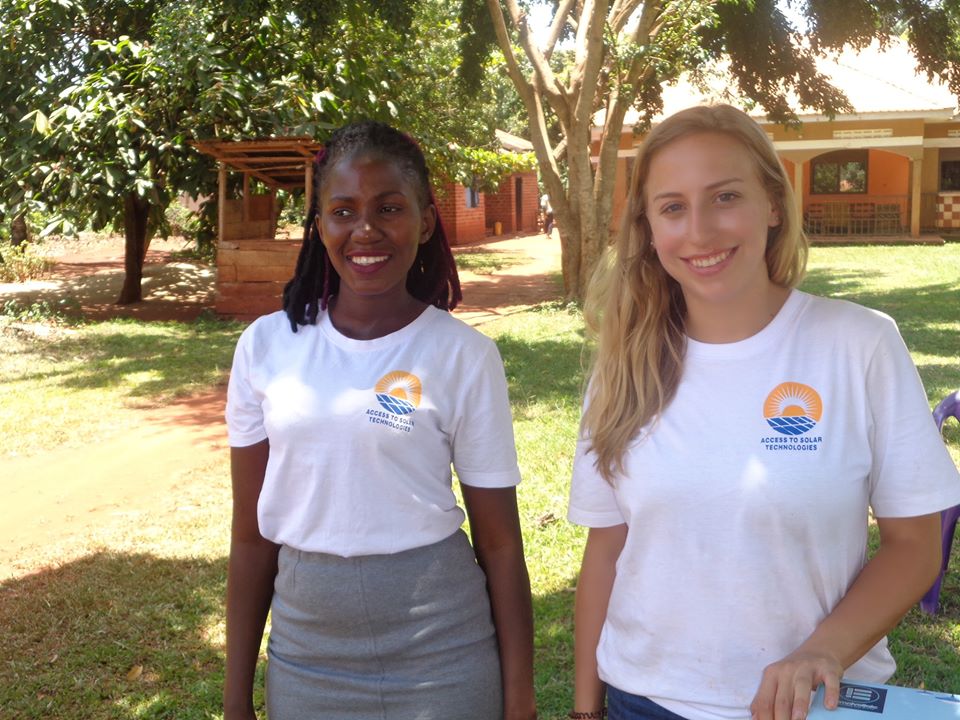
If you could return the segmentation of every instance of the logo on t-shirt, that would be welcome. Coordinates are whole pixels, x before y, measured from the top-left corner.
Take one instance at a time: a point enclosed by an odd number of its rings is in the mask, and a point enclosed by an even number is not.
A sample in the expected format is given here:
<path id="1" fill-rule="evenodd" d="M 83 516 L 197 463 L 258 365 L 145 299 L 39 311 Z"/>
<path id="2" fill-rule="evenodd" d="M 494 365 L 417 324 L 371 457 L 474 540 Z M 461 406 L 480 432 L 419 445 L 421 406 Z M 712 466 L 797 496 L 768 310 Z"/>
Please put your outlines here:
<path id="1" fill-rule="evenodd" d="M 414 422 L 410 416 L 420 405 L 422 390 L 420 379 L 414 375 L 404 371 L 393 371 L 380 378 L 373 388 L 376 398 L 382 410 L 368 408 L 365 413 L 370 423 L 409 433 L 414 428 Z"/>
<path id="2" fill-rule="evenodd" d="M 420 403 L 422 388 L 420 380 L 415 375 L 402 371 L 393 371 L 383 376 L 375 385 L 376 398 L 383 408 L 394 415 L 407 415 L 415 411 Z"/>
<path id="3" fill-rule="evenodd" d="M 768 450 L 816 450 L 822 441 L 820 436 L 812 437 L 807 435 L 820 421 L 823 411 L 823 405 L 819 394 L 813 387 L 797 382 L 784 382 L 775 387 L 768 395 L 763 407 L 763 414 L 768 424 L 779 436 L 766 437 L 761 440 Z"/>

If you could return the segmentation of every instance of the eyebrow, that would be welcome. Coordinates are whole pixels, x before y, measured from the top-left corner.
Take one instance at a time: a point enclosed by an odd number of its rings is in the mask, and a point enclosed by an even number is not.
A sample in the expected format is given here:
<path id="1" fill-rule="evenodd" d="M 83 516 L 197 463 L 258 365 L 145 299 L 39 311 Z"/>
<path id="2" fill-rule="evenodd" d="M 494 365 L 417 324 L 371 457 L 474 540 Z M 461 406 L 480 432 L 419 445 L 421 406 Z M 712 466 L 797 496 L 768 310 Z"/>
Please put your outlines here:
<path id="1" fill-rule="evenodd" d="M 725 185 L 735 183 L 741 183 L 745 181 L 739 177 L 732 177 L 720 180 L 707 185 L 705 189 L 712 190 Z M 674 191 L 667 191 L 653 196 L 652 200 L 656 201 L 656 200 L 681 196 L 682 193 Z"/>
<path id="2" fill-rule="evenodd" d="M 402 190 L 387 190 L 376 195 L 374 199 L 380 200 L 393 195 L 405 196 Z M 328 199 L 331 201 L 350 201 L 354 199 L 353 196 L 347 195 L 333 195 Z"/>

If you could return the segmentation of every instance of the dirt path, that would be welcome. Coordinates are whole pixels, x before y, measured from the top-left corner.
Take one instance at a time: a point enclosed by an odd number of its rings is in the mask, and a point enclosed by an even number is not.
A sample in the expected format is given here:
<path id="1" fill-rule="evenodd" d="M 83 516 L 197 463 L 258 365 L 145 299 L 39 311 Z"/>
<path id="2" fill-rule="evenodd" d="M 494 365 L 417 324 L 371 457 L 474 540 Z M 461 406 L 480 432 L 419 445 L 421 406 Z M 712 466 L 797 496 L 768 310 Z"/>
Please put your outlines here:
<path id="1" fill-rule="evenodd" d="M 34 457 L 4 461 L 1 484 L 5 497 L 0 507 L 0 579 L 33 570 L 28 559 L 34 549 L 84 532 L 119 515 L 147 511 L 172 491 L 182 476 L 222 459 L 228 452 L 223 421 L 225 386 L 161 408 L 131 411 L 124 429 L 96 444 L 73 449 L 56 450 Z M 89 317 L 121 316 L 145 319 L 191 319 L 213 304 L 213 272 L 187 263 L 168 263 L 170 248 L 156 248 L 148 255 L 147 276 L 156 280 L 143 286 L 150 293 L 143 304 L 118 311 L 112 303 L 122 283 L 122 258 L 93 249 L 63 257 L 49 281 L 13 286 L 0 285 L 0 303 L 13 297 L 22 302 L 76 296 Z M 558 238 L 536 235 L 504 239 L 456 250 L 462 253 L 483 250 L 504 254 L 507 264 L 491 275 L 461 274 L 465 301 L 454 313 L 474 326 L 522 310 L 525 306 L 557 298 L 558 290 L 554 275 L 560 267 Z"/>

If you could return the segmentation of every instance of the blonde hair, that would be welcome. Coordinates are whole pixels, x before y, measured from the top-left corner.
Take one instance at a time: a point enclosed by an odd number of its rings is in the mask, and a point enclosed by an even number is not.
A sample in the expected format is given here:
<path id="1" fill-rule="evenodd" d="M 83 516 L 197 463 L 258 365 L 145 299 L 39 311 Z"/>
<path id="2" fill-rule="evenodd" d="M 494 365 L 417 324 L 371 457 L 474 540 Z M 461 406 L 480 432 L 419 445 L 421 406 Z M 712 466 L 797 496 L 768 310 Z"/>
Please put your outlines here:
<path id="1" fill-rule="evenodd" d="M 595 455 L 597 469 L 609 483 L 622 470 L 626 450 L 644 428 L 656 420 L 673 399 L 681 378 L 686 345 L 685 322 L 686 306 L 679 284 L 665 272 L 653 248 L 650 226 L 645 215 L 645 189 L 651 161 L 658 152 L 676 140 L 697 133 L 723 133 L 740 143 L 753 158 L 759 177 L 779 211 L 780 225 L 769 229 L 765 257 L 771 282 L 784 287 L 795 287 L 803 277 L 807 255 L 807 240 L 800 224 L 786 172 L 765 132 L 745 113 L 729 105 L 692 107 L 674 114 L 652 129 L 637 152 L 623 223 L 617 240 L 608 248 L 590 283 L 585 309 L 586 327 L 596 341 L 587 402 L 581 430 Z"/>

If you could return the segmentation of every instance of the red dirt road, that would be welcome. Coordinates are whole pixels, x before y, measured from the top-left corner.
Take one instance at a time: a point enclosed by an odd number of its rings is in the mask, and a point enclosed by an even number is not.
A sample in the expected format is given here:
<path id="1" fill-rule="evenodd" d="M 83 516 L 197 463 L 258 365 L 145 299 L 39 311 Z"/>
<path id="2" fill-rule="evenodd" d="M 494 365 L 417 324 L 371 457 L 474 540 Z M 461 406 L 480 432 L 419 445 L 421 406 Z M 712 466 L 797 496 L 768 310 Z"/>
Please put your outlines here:
<path id="1" fill-rule="evenodd" d="M 179 478 L 215 463 L 228 453 L 223 417 L 225 386 L 214 391 L 160 408 L 132 410 L 123 431 L 86 447 L 51 451 L 34 457 L 4 461 L 0 484 L 5 500 L 0 506 L 0 579 L 31 572 L 36 548 L 81 535 L 119 515 L 148 510 L 175 491 Z M 163 251 L 151 250 L 149 276 L 161 279 L 144 287 L 151 293 L 142 304 L 120 311 L 113 304 L 123 278 L 120 258 L 91 251 L 57 266 L 49 283 L 32 294 L 22 286 L 0 286 L 0 302 L 15 297 L 22 302 L 40 298 L 58 298 L 69 292 L 80 298 L 85 314 L 96 317 L 120 314 L 148 319 L 190 319 L 212 304 L 212 276 L 187 263 L 167 264 Z M 539 235 L 503 239 L 456 251 L 463 252 L 480 249 L 504 253 L 511 263 L 491 275 L 461 274 L 465 301 L 455 314 L 474 326 L 522 310 L 525 306 L 557 298 L 560 291 L 552 275 L 559 271 L 559 240 Z"/>

